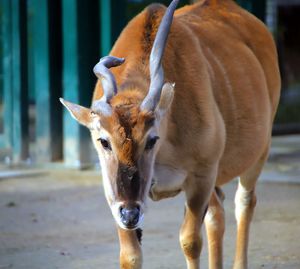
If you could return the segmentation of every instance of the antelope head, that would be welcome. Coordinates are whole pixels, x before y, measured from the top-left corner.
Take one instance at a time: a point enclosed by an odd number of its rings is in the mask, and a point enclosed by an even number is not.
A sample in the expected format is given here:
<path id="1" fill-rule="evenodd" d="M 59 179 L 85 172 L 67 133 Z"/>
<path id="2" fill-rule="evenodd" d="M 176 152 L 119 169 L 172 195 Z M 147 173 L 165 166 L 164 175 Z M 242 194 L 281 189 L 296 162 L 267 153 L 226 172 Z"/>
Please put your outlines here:
<path id="1" fill-rule="evenodd" d="M 164 76 L 162 64 L 162 58 L 173 16 L 178 0 L 174 0 L 167 9 L 158 29 L 150 56 L 149 66 L 150 70 L 150 84 L 148 93 L 145 98 L 138 95 L 132 98 L 129 92 L 118 92 L 116 80 L 109 69 L 121 65 L 126 59 L 109 56 L 102 58 L 94 68 L 94 73 L 101 81 L 103 92 L 101 99 L 94 101 L 90 109 L 59 99 L 76 120 L 90 129 L 93 142 L 98 153 L 102 170 L 103 182 L 106 198 L 116 221 L 121 228 L 128 229 L 134 229 L 138 228 L 143 218 L 145 208 L 145 204 L 151 184 L 154 166 L 155 157 L 160 145 L 159 138 L 161 122 L 172 103 L 174 85 L 164 82 Z"/>

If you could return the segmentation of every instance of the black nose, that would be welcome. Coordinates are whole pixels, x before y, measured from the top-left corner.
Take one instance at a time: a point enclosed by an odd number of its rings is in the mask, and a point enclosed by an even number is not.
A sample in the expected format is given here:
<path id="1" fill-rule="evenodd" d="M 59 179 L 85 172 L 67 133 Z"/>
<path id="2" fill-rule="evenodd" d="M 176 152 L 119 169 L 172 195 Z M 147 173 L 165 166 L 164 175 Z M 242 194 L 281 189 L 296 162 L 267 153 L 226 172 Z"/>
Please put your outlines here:
<path id="1" fill-rule="evenodd" d="M 140 212 L 140 208 L 137 206 L 133 207 L 121 207 L 120 210 L 121 222 L 128 228 L 135 228 L 139 220 Z"/>

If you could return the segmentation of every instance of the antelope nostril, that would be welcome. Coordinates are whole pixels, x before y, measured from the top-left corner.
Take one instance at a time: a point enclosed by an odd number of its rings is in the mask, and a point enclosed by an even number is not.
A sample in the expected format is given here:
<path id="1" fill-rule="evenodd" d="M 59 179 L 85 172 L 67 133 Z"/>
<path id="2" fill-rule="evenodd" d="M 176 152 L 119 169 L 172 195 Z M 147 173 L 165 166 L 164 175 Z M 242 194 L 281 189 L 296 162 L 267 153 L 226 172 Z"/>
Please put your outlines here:
<path id="1" fill-rule="evenodd" d="M 128 227 L 132 227 L 136 226 L 139 220 L 140 214 L 140 210 L 139 206 L 135 206 L 137 207 L 120 207 L 120 215 L 122 223 Z"/>

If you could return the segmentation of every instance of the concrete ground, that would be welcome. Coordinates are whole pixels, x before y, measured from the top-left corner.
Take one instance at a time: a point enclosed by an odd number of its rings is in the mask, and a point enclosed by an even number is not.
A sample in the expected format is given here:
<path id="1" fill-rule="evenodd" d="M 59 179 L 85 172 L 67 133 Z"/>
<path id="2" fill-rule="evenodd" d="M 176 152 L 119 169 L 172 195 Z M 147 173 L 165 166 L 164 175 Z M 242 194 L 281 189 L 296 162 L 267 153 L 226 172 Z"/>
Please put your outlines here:
<path id="1" fill-rule="evenodd" d="M 37 170 L 24 172 L 1 170 L 0 175 L 0 269 L 12 268 L 17 269 L 103 269 L 118 268 L 118 255 L 119 247 L 114 222 L 104 198 L 99 171 L 57 171 Z M 269 162 L 266 167 L 257 188 L 258 204 L 251 230 L 249 253 L 249 268 L 254 269 L 262 268 L 267 269 L 300 269 L 300 183 L 299 179 L 300 165 L 300 136 L 290 136 L 274 138 Z M 148 211 L 145 217 L 143 242 L 144 260 L 144 268 L 151 269 L 167 268 L 174 269 L 185 268 L 185 262 L 179 246 L 178 233 L 183 216 L 183 194 L 178 197 L 155 203 L 150 201 Z M 225 203 L 226 217 L 226 232 L 224 246 L 224 269 L 231 268 L 234 255 L 235 228 L 233 199 L 237 181 L 224 186 L 226 197 Z M 207 268 L 207 250 L 205 242 L 201 260 L 202 268 Z"/>

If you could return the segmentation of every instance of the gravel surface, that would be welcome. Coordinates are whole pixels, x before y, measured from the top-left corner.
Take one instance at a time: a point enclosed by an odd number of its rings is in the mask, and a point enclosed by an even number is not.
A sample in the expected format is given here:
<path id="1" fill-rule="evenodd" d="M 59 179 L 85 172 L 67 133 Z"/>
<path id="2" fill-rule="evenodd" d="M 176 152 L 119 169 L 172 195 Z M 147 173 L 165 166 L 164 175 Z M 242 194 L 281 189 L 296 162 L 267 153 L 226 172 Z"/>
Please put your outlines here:
<path id="1" fill-rule="evenodd" d="M 0 269 L 103 269 L 118 268 L 118 258 L 119 246 L 114 222 L 105 200 L 101 184 L 100 172 L 94 171 L 63 171 L 36 173 L 31 176 L 27 172 L 26 177 L 1 177 L 0 171 Z M 288 150 L 283 142 L 290 143 L 282 139 L 274 142 L 279 144 L 272 148 L 270 161 L 267 166 L 257 187 L 258 202 L 251 230 L 249 253 L 249 268 L 254 269 L 262 268 L 267 269 L 300 269 L 300 185 L 295 178 L 300 165 L 300 158 L 294 146 L 300 139 L 294 141 Z M 145 218 L 143 240 L 144 268 L 149 269 L 169 268 L 176 269 L 186 268 L 184 259 L 179 246 L 178 237 L 179 228 L 183 217 L 183 210 L 184 198 L 182 194 L 174 198 L 155 203 L 150 201 Z M 225 193 L 226 229 L 224 247 L 224 269 L 232 268 L 234 253 L 235 231 L 233 196 L 238 182 L 234 181 L 223 188 Z M 207 250 L 205 241 L 201 259 L 201 268 L 207 268 Z M 272 173 L 278 176 L 274 183 Z"/>

